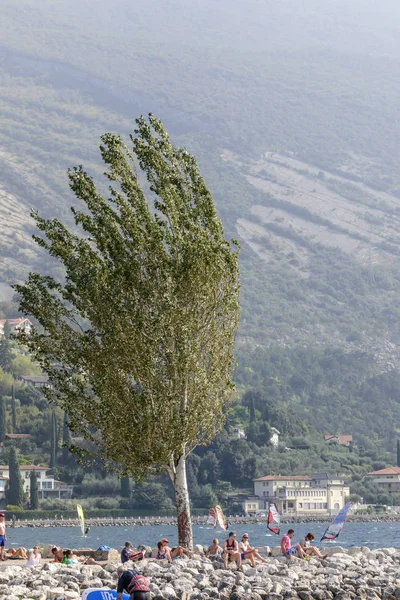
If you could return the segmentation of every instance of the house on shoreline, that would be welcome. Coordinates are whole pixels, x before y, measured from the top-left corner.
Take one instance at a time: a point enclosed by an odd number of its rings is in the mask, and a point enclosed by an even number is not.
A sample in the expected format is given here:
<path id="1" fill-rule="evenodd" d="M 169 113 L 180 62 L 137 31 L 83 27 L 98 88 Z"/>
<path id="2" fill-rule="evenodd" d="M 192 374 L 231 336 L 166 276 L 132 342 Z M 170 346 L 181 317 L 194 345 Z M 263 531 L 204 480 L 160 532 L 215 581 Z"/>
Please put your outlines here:
<path id="1" fill-rule="evenodd" d="M 267 510 L 270 504 L 274 503 L 281 514 L 297 516 L 316 515 L 324 516 L 337 514 L 345 504 L 349 494 L 349 488 L 345 483 L 342 477 L 338 475 L 331 475 L 327 473 L 316 473 L 309 475 L 269 475 L 253 480 L 254 486 L 254 494 L 240 501 L 243 509 L 251 514 Z"/>

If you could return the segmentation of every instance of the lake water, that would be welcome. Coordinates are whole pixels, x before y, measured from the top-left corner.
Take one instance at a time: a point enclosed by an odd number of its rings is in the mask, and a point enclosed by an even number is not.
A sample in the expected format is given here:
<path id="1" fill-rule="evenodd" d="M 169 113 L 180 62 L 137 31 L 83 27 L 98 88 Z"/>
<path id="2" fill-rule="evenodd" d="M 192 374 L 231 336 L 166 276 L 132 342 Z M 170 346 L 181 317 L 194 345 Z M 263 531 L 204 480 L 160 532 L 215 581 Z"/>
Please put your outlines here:
<path id="1" fill-rule="evenodd" d="M 8 528 L 7 533 L 8 541 L 7 545 L 30 547 L 37 543 L 41 545 L 48 544 L 54 544 L 66 548 L 91 548 L 96 549 L 101 545 L 105 545 L 115 548 L 121 548 L 126 541 L 131 541 L 135 546 L 142 544 L 154 547 L 162 537 L 168 537 L 170 547 L 177 544 L 177 530 L 175 526 L 131 526 L 127 527 L 118 526 L 114 527 L 92 527 L 86 538 L 82 538 L 80 529 L 76 527 L 22 528 Z M 390 547 L 400 548 L 400 522 L 379 522 L 377 523 L 346 523 L 339 539 L 329 543 L 345 547 L 358 546 L 367 546 L 371 548 Z M 237 525 L 232 528 L 239 539 L 246 531 L 250 537 L 250 543 L 255 546 L 274 546 L 279 545 L 280 537 L 273 534 L 268 530 L 265 524 Z M 281 535 L 291 528 L 295 529 L 295 540 L 299 540 L 309 531 L 313 532 L 318 543 L 327 527 L 327 523 L 307 524 L 300 523 L 293 525 L 284 524 L 281 530 Z M 209 546 L 213 537 L 217 537 L 221 545 L 228 533 L 201 526 L 193 526 L 194 542 Z"/>

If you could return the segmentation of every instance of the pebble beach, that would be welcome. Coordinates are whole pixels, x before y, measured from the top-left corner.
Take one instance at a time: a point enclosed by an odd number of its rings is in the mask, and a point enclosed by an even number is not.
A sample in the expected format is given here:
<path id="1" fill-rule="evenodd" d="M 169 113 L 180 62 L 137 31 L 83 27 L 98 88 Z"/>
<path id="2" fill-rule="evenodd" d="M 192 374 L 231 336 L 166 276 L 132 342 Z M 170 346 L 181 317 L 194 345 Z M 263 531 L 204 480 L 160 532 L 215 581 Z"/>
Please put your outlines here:
<path id="1" fill-rule="evenodd" d="M 225 571 L 221 561 L 210 561 L 198 558 L 175 560 L 171 564 L 153 559 L 146 559 L 135 564 L 128 562 L 125 566 L 138 568 L 150 581 L 152 600 L 206 600 L 210 599 L 233 600 L 379 600 L 400 600 L 400 551 L 393 548 L 387 548 L 371 550 L 366 547 L 344 548 L 337 546 L 322 549 L 328 556 L 325 560 L 312 559 L 308 561 L 297 559 L 290 561 L 279 555 L 279 548 L 273 548 L 272 556 L 268 556 L 268 548 L 259 548 L 261 554 L 268 559 L 268 564 L 258 564 L 255 569 L 245 563 L 239 572 L 234 564 Z M 68 566 L 46 562 L 40 566 L 31 568 L 9 561 L 0 565 L 0 600 L 51 600 L 57 598 L 68 600 L 80 600 L 83 591 L 92 588 L 102 588 L 115 589 L 117 584 L 117 569 L 120 563 L 116 561 L 110 561 L 103 564 L 90 566 L 78 564 Z"/>

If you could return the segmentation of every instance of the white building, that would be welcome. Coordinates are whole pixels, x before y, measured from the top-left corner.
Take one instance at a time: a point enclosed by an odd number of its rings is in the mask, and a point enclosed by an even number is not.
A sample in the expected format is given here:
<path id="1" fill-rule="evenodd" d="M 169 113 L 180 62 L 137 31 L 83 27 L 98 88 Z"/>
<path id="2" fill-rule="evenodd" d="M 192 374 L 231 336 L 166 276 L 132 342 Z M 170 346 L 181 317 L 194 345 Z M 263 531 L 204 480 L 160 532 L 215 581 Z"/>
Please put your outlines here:
<path id="1" fill-rule="evenodd" d="M 372 478 L 373 483 L 377 485 L 382 493 L 393 494 L 400 494 L 400 467 L 395 467 L 391 466 L 377 471 L 367 473 L 368 477 Z"/>
<path id="2" fill-rule="evenodd" d="M 280 433 L 275 427 L 271 427 L 271 431 L 270 444 L 275 448 L 277 448 L 279 444 L 279 437 Z"/>
<path id="3" fill-rule="evenodd" d="M 12 319 L 0 319 L 0 336 L 4 336 L 4 328 L 7 321 L 10 328 L 11 333 L 15 334 L 19 332 L 23 332 L 29 335 L 31 332 L 33 326 L 30 320 L 26 318 L 16 318 Z"/>
<path id="4" fill-rule="evenodd" d="M 20 471 L 25 494 L 29 494 L 30 490 L 30 480 L 31 472 L 35 471 L 38 483 L 38 495 L 40 499 L 52 497 L 61 498 L 69 498 L 72 494 L 72 487 L 69 486 L 62 482 L 55 481 L 52 472 L 48 466 L 26 465 L 20 465 Z M 5 495 L 5 490 L 6 484 L 9 479 L 9 467 L 4 465 L 0 465 L 0 499 L 4 499 Z"/>
<path id="5" fill-rule="evenodd" d="M 316 514 L 336 514 L 345 505 L 349 492 L 349 487 L 344 484 L 344 480 L 339 476 L 335 476 L 324 473 L 302 476 L 290 476 L 270 475 L 254 480 L 254 495 L 260 498 L 260 509 L 267 508 L 270 503 L 275 503 L 280 513 L 297 515 Z"/>

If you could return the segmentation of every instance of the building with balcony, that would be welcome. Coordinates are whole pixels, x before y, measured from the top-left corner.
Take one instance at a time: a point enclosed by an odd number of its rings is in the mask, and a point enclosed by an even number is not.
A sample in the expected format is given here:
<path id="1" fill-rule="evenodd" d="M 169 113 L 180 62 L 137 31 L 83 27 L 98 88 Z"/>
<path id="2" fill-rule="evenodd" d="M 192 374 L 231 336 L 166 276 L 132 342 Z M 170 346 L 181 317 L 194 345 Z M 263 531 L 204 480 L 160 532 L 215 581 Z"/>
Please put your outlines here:
<path id="1" fill-rule="evenodd" d="M 270 503 L 275 503 L 280 513 L 291 515 L 303 515 L 312 514 L 331 515 L 336 514 L 344 505 L 349 494 L 349 489 L 340 476 L 336 476 L 325 473 L 318 473 L 310 475 L 292 476 L 270 475 L 254 480 L 254 495 L 259 498 L 259 510 L 267 509 Z"/>
<path id="2" fill-rule="evenodd" d="M 30 491 L 30 479 L 31 473 L 33 470 L 36 474 L 38 485 L 38 497 L 41 499 L 50 497 L 54 498 L 70 498 L 72 495 L 72 487 L 62 482 L 55 481 L 52 472 L 48 466 L 28 465 L 21 465 L 20 470 L 24 491 L 27 496 Z M 0 465 L 0 500 L 5 499 L 5 488 L 9 478 L 9 466 Z"/>
<path id="3" fill-rule="evenodd" d="M 391 466 L 386 468 L 376 471 L 368 473 L 367 476 L 372 478 L 372 482 L 378 486 L 381 492 L 389 494 L 400 494 L 400 467 L 393 467 Z"/>

